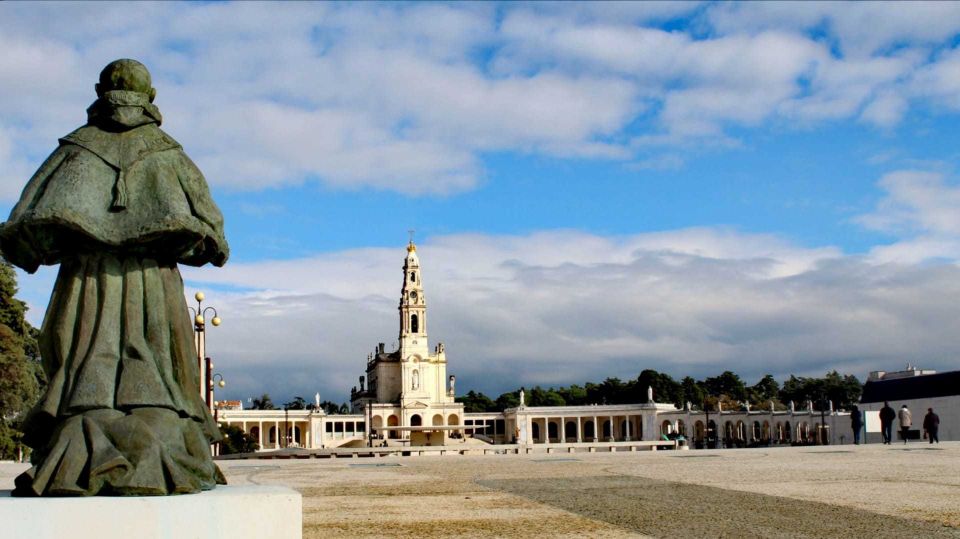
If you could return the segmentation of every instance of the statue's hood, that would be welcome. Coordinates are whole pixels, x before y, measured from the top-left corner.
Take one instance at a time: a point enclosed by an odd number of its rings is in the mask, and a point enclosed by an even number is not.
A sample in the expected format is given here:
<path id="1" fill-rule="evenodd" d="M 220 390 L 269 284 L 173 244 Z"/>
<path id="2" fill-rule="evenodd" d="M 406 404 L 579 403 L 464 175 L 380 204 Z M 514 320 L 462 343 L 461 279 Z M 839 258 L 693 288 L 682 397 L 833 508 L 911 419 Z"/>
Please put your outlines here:
<path id="1" fill-rule="evenodd" d="M 162 124 L 162 117 L 158 108 L 151 102 L 148 95 L 140 92 L 116 90 L 106 92 L 87 108 L 88 124 L 100 126 L 105 129 L 121 131 L 150 123 Z"/>

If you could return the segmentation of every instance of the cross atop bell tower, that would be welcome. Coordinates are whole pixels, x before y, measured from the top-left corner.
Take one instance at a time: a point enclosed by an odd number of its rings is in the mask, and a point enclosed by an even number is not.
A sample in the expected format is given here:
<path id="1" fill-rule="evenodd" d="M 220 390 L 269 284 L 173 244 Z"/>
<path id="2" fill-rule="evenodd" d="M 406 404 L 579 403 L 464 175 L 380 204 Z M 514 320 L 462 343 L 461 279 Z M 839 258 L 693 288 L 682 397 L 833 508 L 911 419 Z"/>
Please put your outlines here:
<path id="1" fill-rule="evenodd" d="M 400 351 L 402 359 L 416 354 L 424 358 L 428 357 L 429 351 L 426 327 L 426 305 L 422 286 L 420 264 L 415 244 L 413 240 L 413 231 L 411 230 L 406 256 L 403 268 L 404 277 L 399 308 L 400 314 Z"/>

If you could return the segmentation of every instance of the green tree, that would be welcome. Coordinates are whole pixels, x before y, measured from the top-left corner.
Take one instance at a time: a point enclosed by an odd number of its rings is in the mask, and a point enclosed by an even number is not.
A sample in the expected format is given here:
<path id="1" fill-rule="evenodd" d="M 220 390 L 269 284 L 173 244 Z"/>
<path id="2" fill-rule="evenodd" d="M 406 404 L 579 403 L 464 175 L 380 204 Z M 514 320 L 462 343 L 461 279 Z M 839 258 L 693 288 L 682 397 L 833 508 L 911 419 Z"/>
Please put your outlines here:
<path id="1" fill-rule="evenodd" d="M 467 413 L 476 413 L 496 411 L 497 407 L 496 403 L 487 396 L 481 392 L 476 392 L 472 390 L 465 395 L 460 397 L 456 397 L 455 401 L 464 404 L 464 411 Z"/>
<path id="2" fill-rule="evenodd" d="M 741 378 L 736 374 L 731 371 L 725 371 L 718 376 L 706 378 L 703 382 L 703 385 L 711 396 L 717 397 L 724 395 L 736 401 L 745 402 L 748 400 L 748 392 L 746 387 Z"/>
<path id="3" fill-rule="evenodd" d="M 589 403 L 598 404 L 621 404 L 631 402 L 630 388 L 618 378 L 608 378 L 599 384 L 585 384 Z"/>
<path id="4" fill-rule="evenodd" d="M 583 405 L 588 404 L 588 395 L 586 389 L 576 384 L 574 384 L 566 388 L 559 388 L 557 391 L 563 399 L 567 405 Z"/>
<path id="5" fill-rule="evenodd" d="M 567 403 L 563 398 L 560 393 L 553 389 L 547 389 L 545 390 L 539 386 L 536 386 L 527 392 L 526 400 L 528 406 L 563 406 Z"/>
<path id="6" fill-rule="evenodd" d="M 276 408 L 272 401 L 270 396 L 266 392 L 259 397 L 253 399 L 251 405 L 251 409 L 266 410 L 275 410 Z"/>
<path id="7" fill-rule="evenodd" d="M 0 261 L 0 459 L 10 459 L 15 457 L 20 443 L 19 427 L 25 413 L 35 402 L 45 382 L 45 377 L 39 363 L 39 354 L 36 342 L 37 330 L 26 321 L 25 316 L 27 309 L 25 303 L 15 297 L 17 290 L 16 275 L 12 267 L 4 261 Z"/>
<path id="8" fill-rule="evenodd" d="M 706 389 L 692 377 L 686 375 L 681 382 L 681 390 L 684 402 L 689 402 L 694 406 L 703 410 L 704 400 L 707 395 Z"/>
<path id="9" fill-rule="evenodd" d="M 293 400 L 289 402 L 284 405 L 285 409 L 292 410 L 304 410 L 307 408 L 307 404 L 304 398 L 299 396 L 295 396 Z"/>
<path id="10" fill-rule="evenodd" d="M 655 402 L 672 403 L 681 408 L 683 407 L 683 390 L 681 384 L 677 382 L 669 375 L 652 369 L 645 369 L 640 374 L 634 384 L 633 397 L 633 402 L 647 402 L 647 389 L 652 387 Z"/>
<path id="11" fill-rule="evenodd" d="M 778 399 L 780 387 L 772 375 L 767 374 L 754 385 L 750 389 L 751 403 L 761 405 L 770 400 Z"/>
<path id="12" fill-rule="evenodd" d="M 497 411 L 502 411 L 511 408 L 519 407 L 519 390 L 501 394 L 495 401 Z"/>
<path id="13" fill-rule="evenodd" d="M 797 406 L 802 406 L 804 402 L 808 400 L 813 401 L 815 407 L 827 406 L 824 401 L 832 401 L 834 407 L 848 409 L 858 403 L 862 390 L 862 384 L 854 375 L 840 375 L 836 370 L 828 372 L 823 378 L 790 376 L 784 383 L 780 391 L 780 399 L 784 402 L 794 401 Z"/>
<path id="14" fill-rule="evenodd" d="M 220 454 L 225 455 L 243 453 L 253 453 L 259 449 L 259 444 L 256 438 L 249 434 L 244 432 L 240 427 L 233 425 L 220 425 L 221 434 L 223 438 L 220 444 Z"/>

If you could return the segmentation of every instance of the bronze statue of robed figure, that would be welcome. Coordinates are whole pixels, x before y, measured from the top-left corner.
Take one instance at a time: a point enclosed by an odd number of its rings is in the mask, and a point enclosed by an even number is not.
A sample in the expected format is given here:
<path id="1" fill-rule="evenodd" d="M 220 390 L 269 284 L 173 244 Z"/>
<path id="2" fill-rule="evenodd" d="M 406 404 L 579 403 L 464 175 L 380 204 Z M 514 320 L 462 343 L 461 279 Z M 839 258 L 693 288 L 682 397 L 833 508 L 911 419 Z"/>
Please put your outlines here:
<path id="1" fill-rule="evenodd" d="M 193 332 L 178 264 L 223 266 L 228 257 L 222 215 L 211 198 L 205 178 L 176 141 L 160 129 L 161 114 L 153 102 L 156 94 L 148 70 L 138 61 L 122 59 L 105 66 L 96 85 L 97 100 L 87 109 L 88 123 L 59 140 L 59 146 L 31 178 L 7 221 L 0 226 L 0 249 L 7 260 L 31 273 L 41 265 L 61 265 L 43 322 L 39 342 L 48 388 L 24 420 L 24 442 L 33 448 L 31 469 L 16 478 L 15 496 L 116 495 L 161 495 L 199 492 L 224 481 L 210 454 L 210 443 L 220 439 L 219 431 L 201 397 Z"/>

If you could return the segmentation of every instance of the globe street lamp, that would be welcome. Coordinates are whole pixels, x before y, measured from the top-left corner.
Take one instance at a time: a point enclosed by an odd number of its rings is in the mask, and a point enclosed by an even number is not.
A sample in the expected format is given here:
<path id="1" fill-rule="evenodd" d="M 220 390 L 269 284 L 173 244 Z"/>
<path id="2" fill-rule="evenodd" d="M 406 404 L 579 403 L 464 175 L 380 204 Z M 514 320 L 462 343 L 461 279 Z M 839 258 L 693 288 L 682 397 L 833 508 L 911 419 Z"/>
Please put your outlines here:
<path id="1" fill-rule="evenodd" d="M 213 412 L 215 421 L 217 420 L 218 405 L 218 401 L 213 400 L 215 386 L 219 386 L 221 388 L 225 387 L 226 383 L 222 375 L 218 373 L 212 375 L 213 364 L 209 357 L 206 358 L 207 366 L 207 377 L 209 381 L 208 392 L 208 404 Z"/>
<path id="2" fill-rule="evenodd" d="M 212 400 L 212 363 L 205 353 L 206 327 L 205 318 L 208 311 L 212 311 L 213 316 L 210 321 L 213 326 L 218 326 L 222 323 L 215 308 L 211 306 L 203 307 L 202 303 L 205 298 L 204 292 L 195 292 L 194 298 L 197 302 L 196 308 L 188 307 L 194 321 L 195 341 L 197 353 L 197 364 L 201 379 L 199 381 L 199 390 L 209 409 L 213 411 Z M 207 365 L 203 365 L 206 360 Z"/>
<path id="3" fill-rule="evenodd" d="M 222 375 L 218 374 L 212 374 L 213 364 L 210 358 L 206 356 L 206 377 L 209 382 L 207 394 L 207 404 L 212 412 L 215 424 L 219 427 L 218 418 L 219 407 L 223 402 L 213 400 L 214 391 L 217 384 L 222 388 L 226 385 Z M 220 442 L 211 445 L 212 451 L 214 456 L 220 455 Z M 219 376 L 219 381 L 215 380 Z"/>

